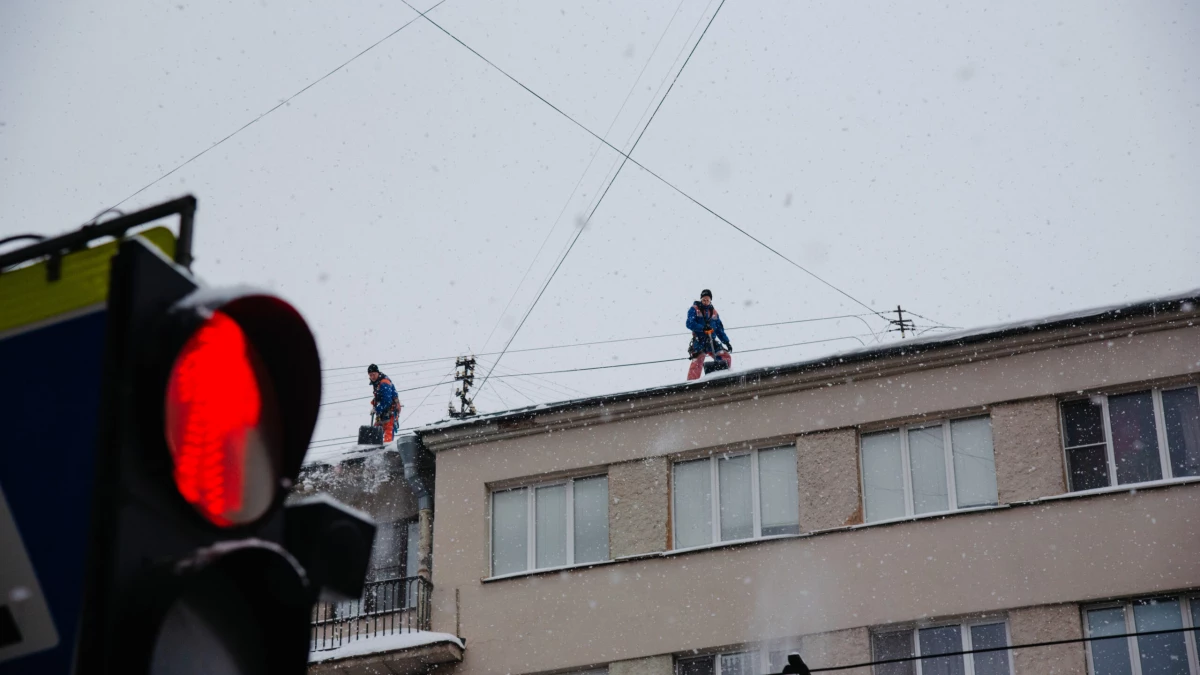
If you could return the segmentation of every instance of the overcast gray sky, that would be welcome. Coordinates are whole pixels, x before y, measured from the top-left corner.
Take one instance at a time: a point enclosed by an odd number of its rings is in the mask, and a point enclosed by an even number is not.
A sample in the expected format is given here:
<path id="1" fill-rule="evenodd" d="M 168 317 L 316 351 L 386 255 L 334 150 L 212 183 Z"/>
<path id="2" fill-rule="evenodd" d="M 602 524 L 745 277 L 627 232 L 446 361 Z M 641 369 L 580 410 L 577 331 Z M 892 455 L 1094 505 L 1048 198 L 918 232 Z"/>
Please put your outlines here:
<path id="1" fill-rule="evenodd" d="M 946 325 L 970 327 L 1169 293 L 1196 286 L 1200 239 L 1200 5 L 1194 2 L 914 3 L 727 0 L 632 156 L 702 203 L 874 309 L 907 308 Z M 325 367 L 356 367 L 327 373 L 326 402 L 370 395 L 362 365 L 378 361 L 402 389 L 436 383 L 451 370 L 452 362 L 394 363 L 503 347 L 622 158 L 431 25 L 419 19 L 348 66 L 122 206 L 125 211 L 191 191 L 200 199 L 194 270 L 212 284 L 251 283 L 293 300 L 314 327 Z M 0 2 L 0 234 L 65 232 L 132 194 L 418 15 L 403 3 Z M 632 164 L 624 168 L 514 342 L 512 349 L 676 333 L 700 288 L 711 287 L 727 327 L 867 312 L 864 308 L 781 260 Z M 428 16 L 591 130 L 627 151 L 721 0 L 588 2 L 447 0 Z M 482 411 L 680 381 L 687 367 L 681 362 L 490 382 L 477 401 Z M 852 339 L 741 354 L 742 350 L 851 336 L 870 342 L 884 322 L 871 317 L 732 331 L 737 369 L 790 361 L 859 345 Z M 507 355 L 497 375 L 683 357 L 687 338 L 668 338 Z M 315 439 L 347 437 L 366 419 L 366 401 L 324 406 Z M 406 427 L 443 418 L 450 386 L 404 392 Z"/>

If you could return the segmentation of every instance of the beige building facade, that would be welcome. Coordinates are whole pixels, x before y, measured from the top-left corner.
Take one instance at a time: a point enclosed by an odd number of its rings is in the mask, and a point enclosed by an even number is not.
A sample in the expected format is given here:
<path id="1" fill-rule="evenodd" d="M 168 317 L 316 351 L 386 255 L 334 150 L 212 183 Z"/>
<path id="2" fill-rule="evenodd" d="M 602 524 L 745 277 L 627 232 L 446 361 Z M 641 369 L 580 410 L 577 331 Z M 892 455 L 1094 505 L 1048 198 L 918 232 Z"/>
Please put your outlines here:
<path id="1" fill-rule="evenodd" d="M 922 657 L 835 672 L 989 675 L 1061 674 L 1200 675 L 1194 627 L 1200 623 L 1200 314 L 1193 294 L 1127 307 L 849 352 L 821 360 L 726 375 L 691 383 L 503 413 L 422 429 L 419 443 L 435 460 L 431 628 L 463 638 L 462 660 L 437 666 L 438 673 L 552 673 L 596 670 L 643 675 L 748 675 L 779 671 L 788 652 L 799 652 L 813 668 Z M 1177 629 L 1169 633 L 940 657 L 936 655 L 1049 641 Z"/>

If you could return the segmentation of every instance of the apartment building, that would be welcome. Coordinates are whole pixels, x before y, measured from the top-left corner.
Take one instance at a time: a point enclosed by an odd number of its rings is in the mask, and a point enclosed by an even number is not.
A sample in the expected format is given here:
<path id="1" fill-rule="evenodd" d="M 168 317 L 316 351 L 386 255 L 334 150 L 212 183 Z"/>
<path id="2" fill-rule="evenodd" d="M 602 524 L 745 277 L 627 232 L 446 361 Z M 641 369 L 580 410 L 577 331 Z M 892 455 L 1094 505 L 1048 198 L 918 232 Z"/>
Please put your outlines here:
<path id="1" fill-rule="evenodd" d="M 800 652 L 812 668 L 919 657 L 838 672 L 885 675 L 1200 674 L 1195 628 L 1200 616 L 1200 291 L 1117 308 L 866 348 L 805 362 L 734 373 L 693 382 L 482 416 L 419 430 L 418 445 L 435 460 L 431 631 L 454 635 L 466 647 L 435 670 L 458 673 L 559 673 L 592 671 L 623 675 L 756 675 L 780 671 L 788 652 Z M 398 673 L 404 650 L 326 662 L 324 672 L 370 672 L 386 657 Z M 941 654 L 1032 643 L 1174 630 L 1147 635 L 950 656 Z"/>

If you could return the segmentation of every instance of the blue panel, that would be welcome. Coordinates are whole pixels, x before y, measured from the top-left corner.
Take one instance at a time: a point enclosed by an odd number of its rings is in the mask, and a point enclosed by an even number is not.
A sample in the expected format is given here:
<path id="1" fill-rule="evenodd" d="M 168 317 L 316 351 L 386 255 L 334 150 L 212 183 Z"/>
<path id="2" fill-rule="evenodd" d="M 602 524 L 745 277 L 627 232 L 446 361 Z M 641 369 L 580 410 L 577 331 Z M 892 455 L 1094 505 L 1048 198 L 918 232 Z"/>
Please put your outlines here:
<path id="1" fill-rule="evenodd" d="M 41 585 L 60 639 L 56 648 L 0 663 L 0 675 L 66 675 L 70 670 L 82 602 L 101 388 L 106 321 L 106 311 L 96 311 L 0 341 L 0 348 L 0 482 Z"/>

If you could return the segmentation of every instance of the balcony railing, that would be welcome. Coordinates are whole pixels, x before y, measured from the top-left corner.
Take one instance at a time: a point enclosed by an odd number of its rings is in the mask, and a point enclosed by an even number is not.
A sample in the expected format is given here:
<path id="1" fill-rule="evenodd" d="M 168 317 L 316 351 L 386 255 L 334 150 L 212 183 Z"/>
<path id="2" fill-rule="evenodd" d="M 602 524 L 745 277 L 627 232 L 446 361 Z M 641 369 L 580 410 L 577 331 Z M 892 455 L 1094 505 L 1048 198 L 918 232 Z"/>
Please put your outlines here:
<path id="1" fill-rule="evenodd" d="M 335 649 L 352 641 L 378 636 L 430 630 L 430 600 L 432 589 L 432 583 L 422 577 L 406 577 L 367 582 L 361 599 L 331 603 L 318 603 L 313 609 L 310 651 Z"/>

